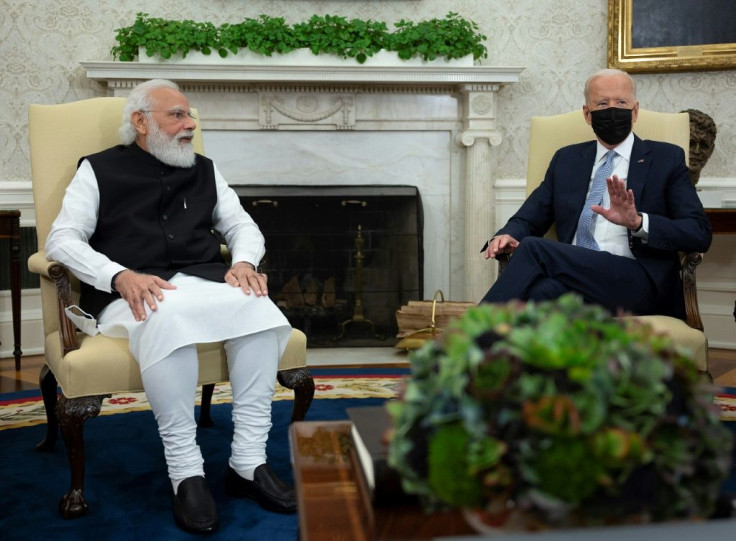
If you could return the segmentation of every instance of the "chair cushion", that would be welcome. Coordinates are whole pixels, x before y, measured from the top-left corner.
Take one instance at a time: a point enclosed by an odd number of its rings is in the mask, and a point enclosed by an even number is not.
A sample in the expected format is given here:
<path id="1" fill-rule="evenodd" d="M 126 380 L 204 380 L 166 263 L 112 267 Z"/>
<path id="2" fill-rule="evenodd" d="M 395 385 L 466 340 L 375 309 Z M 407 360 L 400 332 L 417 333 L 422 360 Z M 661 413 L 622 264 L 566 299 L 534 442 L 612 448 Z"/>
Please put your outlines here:
<path id="1" fill-rule="evenodd" d="M 686 349 L 691 352 L 692 359 L 699 370 L 704 372 L 708 370 L 707 356 L 708 352 L 708 344 L 706 335 L 702 331 L 692 328 L 683 321 L 676 318 L 665 316 L 652 315 L 650 316 L 638 316 L 637 319 L 650 325 L 656 332 L 660 332 L 671 337 L 676 345 Z"/>
<path id="2" fill-rule="evenodd" d="M 139 366 L 129 351 L 127 339 L 110 338 L 102 335 L 92 337 L 80 334 L 80 347 L 62 357 L 58 331 L 47 335 L 45 347 L 46 360 L 65 396 L 69 398 L 120 392 L 138 392 L 143 390 Z M 228 380 L 227 363 L 222 343 L 197 344 L 200 364 L 199 384 L 215 383 Z M 299 330 L 293 329 L 285 351 L 279 363 L 279 371 L 306 367 L 306 336 Z"/>
<path id="3" fill-rule="evenodd" d="M 306 362 L 307 340 L 306 336 L 302 331 L 292 328 L 288 343 L 282 356 L 279 362 L 279 371 L 282 371 L 306 367 Z"/>

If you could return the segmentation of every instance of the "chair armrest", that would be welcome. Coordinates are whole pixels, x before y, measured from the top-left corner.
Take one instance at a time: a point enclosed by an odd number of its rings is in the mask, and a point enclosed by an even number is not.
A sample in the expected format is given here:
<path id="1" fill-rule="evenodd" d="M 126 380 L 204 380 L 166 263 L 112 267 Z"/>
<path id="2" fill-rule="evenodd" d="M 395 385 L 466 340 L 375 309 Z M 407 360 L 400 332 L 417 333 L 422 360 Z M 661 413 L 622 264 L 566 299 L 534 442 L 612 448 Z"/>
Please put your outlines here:
<path id="1" fill-rule="evenodd" d="M 495 258 L 498 262 L 498 274 L 499 278 L 504 271 L 512 255 L 508 253 L 499 253 Z"/>
<path id="2" fill-rule="evenodd" d="M 50 269 L 54 265 L 58 263 L 47 259 L 44 251 L 38 251 L 30 256 L 28 260 L 28 267 L 31 272 L 38 274 L 47 278 L 52 279 Z"/>
<path id="3" fill-rule="evenodd" d="M 691 327 L 698 330 L 703 331 L 704 327 L 700 315 L 697 297 L 696 278 L 696 269 L 703 259 L 702 253 L 696 252 L 692 252 L 683 255 L 681 262 L 681 276 L 683 284 L 683 291 L 686 313 L 686 323 Z"/>
<path id="4" fill-rule="evenodd" d="M 56 288 L 57 304 L 57 313 L 59 320 L 59 327 L 64 354 L 79 348 L 76 327 L 66 315 L 65 309 L 72 305 L 72 290 L 70 277 L 67 268 L 59 262 L 47 260 L 44 250 L 31 255 L 28 260 L 28 267 L 30 271 L 54 282 Z"/>

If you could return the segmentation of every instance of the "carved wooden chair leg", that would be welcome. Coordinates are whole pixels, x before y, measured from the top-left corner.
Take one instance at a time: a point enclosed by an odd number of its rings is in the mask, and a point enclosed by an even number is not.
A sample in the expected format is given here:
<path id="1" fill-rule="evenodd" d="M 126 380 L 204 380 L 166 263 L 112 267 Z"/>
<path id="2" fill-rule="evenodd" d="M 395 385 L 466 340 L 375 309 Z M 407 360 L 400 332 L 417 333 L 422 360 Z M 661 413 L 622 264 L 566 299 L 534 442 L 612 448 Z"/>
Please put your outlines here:
<path id="1" fill-rule="evenodd" d="M 102 401 L 111 395 L 100 395 L 69 399 L 62 395 L 59 400 L 56 411 L 60 428 L 66 447 L 71 473 L 71 485 L 69 491 L 62 498 L 59 505 L 59 509 L 63 519 L 75 518 L 86 515 L 88 511 L 84 496 L 85 454 L 83 432 L 83 426 L 86 419 L 96 417 L 100 412 Z"/>
<path id="2" fill-rule="evenodd" d="M 198 423 L 198 427 L 210 427 L 214 425 L 211 415 L 211 403 L 214 390 L 216 384 L 208 384 L 202 385 L 202 389 L 200 407 L 200 413 Z"/>
<path id="3" fill-rule="evenodd" d="M 294 403 L 292 411 L 291 422 L 304 420 L 314 396 L 315 387 L 313 378 L 310 372 L 307 368 L 296 368 L 288 370 L 280 371 L 277 374 L 278 382 L 283 386 L 294 391 Z"/>
<path id="4" fill-rule="evenodd" d="M 39 375 L 39 386 L 41 391 L 47 418 L 47 424 L 46 435 L 44 439 L 36 445 L 36 450 L 40 452 L 48 452 L 52 451 L 57 440 L 58 426 L 56 411 L 56 407 L 58 399 L 57 390 L 57 381 L 54 375 L 48 366 L 44 364 Z"/>

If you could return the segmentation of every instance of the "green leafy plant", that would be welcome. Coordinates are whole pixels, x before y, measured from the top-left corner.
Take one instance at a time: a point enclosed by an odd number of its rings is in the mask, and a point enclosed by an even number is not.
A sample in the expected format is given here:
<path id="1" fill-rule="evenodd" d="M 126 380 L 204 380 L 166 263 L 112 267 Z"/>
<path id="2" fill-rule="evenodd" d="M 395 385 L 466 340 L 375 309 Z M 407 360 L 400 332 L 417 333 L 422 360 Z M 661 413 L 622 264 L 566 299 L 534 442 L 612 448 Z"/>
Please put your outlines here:
<path id="1" fill-rule="evenodd" d="M 483 509 L 496 521 L 513 510 L 547 523 L 595 523 L 635 516 L 648 520 L 707 516 L 712 512 L 721 484 L 729 472 L 733 436 L 721 423 L 713 398 L 714 387 L 704 382 L 686 353 L 676 350 L 668 338 L 654 333 L 650 327 L 631 318 L 615 319 L 598 307 L 584 305 L 577 296 L 567 295 L 554 302 L 479 306 L 454 321 L 441 338 L 422 347 L 411 355 L 412 372 L 400 397 L 388 405 L 394 424 L 388 463 L 400 473 L 405 491 L 419 495 L 429 509 L 443 506 Z"/>
<path id="2" fill-rule="evenodd" d="M 420 56 L 425 60 L 432 60 L 443 57 L 448 59 L 461 58 L 469 54 L 473 54 L 474 59 L 487 58 L 487 52 L 483 42 L 487 37 L 480 33 L 477 23 L 462 18 L 457 13 L 451 12 L 442 19 L 432 19 L 418 22 L 414 22 L 402 20 L 394 25 L 399 29 L 389 36 L 389 49 L 397 52 L 399 57 L 403 59 L 409 59 L 416 55 Z"/>
<path id="3" fill-rule="evenodd" d="M 134 25 L 116 29 L 115 39 L 117 43 L 111 50 L 112 57 L 123 61 L 133 61 L 142 49 L 148 57 L 159 55 L 166 60 L 176 54 L 186 55 L 193 50 L 208 55 L 215 51 L 223 58 L 247 48 L 253 52 L 267 56 L 277 53 L 283 54 L 299 48 L 309 49 L 315 54 L 331 54 L 346 58 L 353 58 L 361 64 L 380 50 L 396 51 L 401 59 L 407 59 L 417 56 L 427 60 L 443 57 L 447 59 L 459 58 L 472 54 L 475 59 L 486 58 L 485 36 L 480 33 L 476 24 L 451 12 L 443 19 L 434 19 L 417 23 L 402 20 L 395 24 L 396 32 L 389 32 L 387 23 L 373 20 L 349 19 L 334 15 L 313 16 L 307 21 L 288 26 L 283 18 L 260 15 L 257 19 L 247 18 L 238 23 L 216 26 L 211 23 L 188 20 L 180 21 L 151 17 L 146 13 L 137 13 Z"/>
<path id="4" fill-rule="evenodd" d="M 314 15 L 308 21 L 294 25 L 294 30 L 302 48 L 308 48 L 316 55 L 322 53 L 332 54 L 345 58 L 355 58 L 361 65 L 370 56 L 385 48 L 385 44 L 388 34 L 386 23 L 368 20 L 353 19 L 349 21 L 343 17 L 327 15 L 323 16 Z"/>
<path id="5" fill-rule="evenodd" d="M 261 14 L 258 19 L 248 18 L 238 24 L 224 24 L 220 27 L 218 52 L 222 58 L 226 57 L 229 52 L 236 54 L 239 49 L 246 48 L 255 53 L 271 57 L 275 53 L 284 54 L 300 47 L 298 38 L 293 28 L 287 24 L 283 18 L 272 17 Z"/>
<path id="6" fill-rule="evenodd" d="M 116 40 L 119 44 L 112 48 L 111 53 L 114 58 L 118 58 L 123 61 L 132 61 L 139 55 L 139 48 L 145 48 L 149 56 L 156 54 L 167 59 L 178 52 L 185 56 L 191 50 L 196 50 L 209 55 L 212 49 L 219 49 L 219 30 L 211 23 L 204 23 L 187 20 L 182 21 L 151 18 L 145 13 L 138 13 L 133 26 L 116 29 Z"/>

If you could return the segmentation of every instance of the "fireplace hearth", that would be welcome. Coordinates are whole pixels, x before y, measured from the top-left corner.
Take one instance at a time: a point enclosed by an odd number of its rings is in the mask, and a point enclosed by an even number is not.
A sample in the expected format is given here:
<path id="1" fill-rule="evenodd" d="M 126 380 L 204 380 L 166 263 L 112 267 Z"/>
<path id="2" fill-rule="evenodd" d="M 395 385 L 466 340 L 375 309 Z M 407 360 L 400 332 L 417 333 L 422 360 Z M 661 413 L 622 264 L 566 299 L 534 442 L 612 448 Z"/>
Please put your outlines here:
<path id="1" fill-rule="evenodd" d="M 394 345 L 397 331 L 395 312 L 408 301 L 423 298 L 423 225 L 421 199 L 417 188 L 412 186 L 271 186 L 259 184 L 234 186 L 243 206 L 259 226 L 266 240 L 266 256 L 260 265 L 268 275 L 270 295 L 294 327 L 307 333 L 309 347 L 388 346 Z"/>

